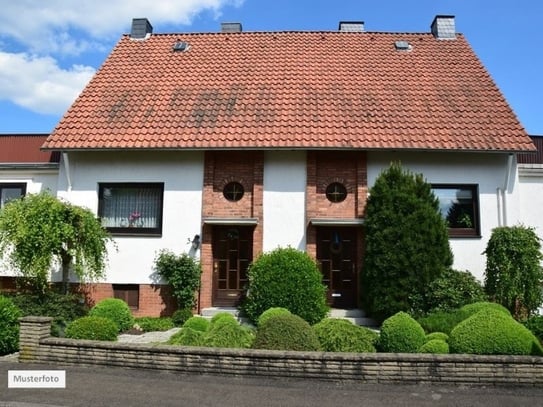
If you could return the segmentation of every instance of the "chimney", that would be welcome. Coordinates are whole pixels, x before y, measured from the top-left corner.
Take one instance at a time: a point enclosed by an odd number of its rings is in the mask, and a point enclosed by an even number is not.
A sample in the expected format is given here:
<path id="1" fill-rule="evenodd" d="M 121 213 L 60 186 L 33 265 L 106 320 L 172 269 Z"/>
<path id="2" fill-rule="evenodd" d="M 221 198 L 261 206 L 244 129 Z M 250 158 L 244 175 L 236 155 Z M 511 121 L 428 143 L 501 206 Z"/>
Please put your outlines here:
<path id="1" fill-rule="evenodd" d="M 435 38 L 440 39 L 456 39 L 455 22 L 455 17 L 451 15 L 437 15 L 434 19 L 431 25 L 431 31 Z"/>
<path id="2" fill-rule="evenodd" d="M 339 24 L 338 30 L 341 32 L 364 32 L 364 22 L 362 21 L 340 21 Z"/>
<path id="3" fill-rule="evenodd" d="M 237 22 L 225 22 L 221 23 L 221 32 L 224 33 L 238 33 L 242 32 L 242 24 Z"/>
<path id="4" fill-rule="evenodd" d="M 132 20 L 132 24 L 130 36 L 133 39 L 144 39 L 152 33 L 153 28 L 147 18 L 135 18 Z"/>

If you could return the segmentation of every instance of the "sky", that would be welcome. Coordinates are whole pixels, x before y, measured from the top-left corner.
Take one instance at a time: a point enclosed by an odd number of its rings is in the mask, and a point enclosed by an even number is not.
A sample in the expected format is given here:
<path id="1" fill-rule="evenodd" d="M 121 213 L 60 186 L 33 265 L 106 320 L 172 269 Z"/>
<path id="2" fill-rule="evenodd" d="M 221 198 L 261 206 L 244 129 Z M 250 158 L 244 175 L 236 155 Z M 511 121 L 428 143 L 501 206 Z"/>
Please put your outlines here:
<path id="1" fill-rule="evenodd" d="M 509 103 L 529 135 L 543 135 L 543 24 L 543 0 L 257 0 L 0 0 L 0 134 L 21 133 L 50 133 L 102 63 L 123 34 L 129 32 L 132 18 L 149 18 L 155 33 L 194 32 L 218 32 L 221 22 L 241 22 L 244 31 L 335 31 L 340 21 L 364 21 L 366 31 L 383 32 L 429 32 L 431 22 L 436 15 L 455 15 L 456 30 L 465 36 Z"/>

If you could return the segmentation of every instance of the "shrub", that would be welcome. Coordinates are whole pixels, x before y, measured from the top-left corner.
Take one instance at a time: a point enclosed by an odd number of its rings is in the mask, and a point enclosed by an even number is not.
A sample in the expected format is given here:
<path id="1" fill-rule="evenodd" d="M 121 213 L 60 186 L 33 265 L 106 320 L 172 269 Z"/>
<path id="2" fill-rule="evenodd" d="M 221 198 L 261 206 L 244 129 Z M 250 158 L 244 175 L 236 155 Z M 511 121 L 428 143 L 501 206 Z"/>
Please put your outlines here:
<path id="1" fill-rule="evenodd" d="M 428 312 L 445 311 L 449 311 L 457 309 L 467 304 L 486 300 L 486 296 L 483 287 L 471 273 L 467 271 L 460 271 L 448 268 L 443 275 L 430 282 L 427 289 L 416 296 L 412 296 L 412 311 L 419 315 Z"/>
<path id="2" fill-rule="evenodd" d="M 208 331 L 210 327 L 210 321 L 200 316 L 194 316 L 190 318 L 183 324 L 182 329 L 189 328 L 190 328 L 197 331 L 204 332 L 204 333 Z"/>
<path id="3" fill-rule="evenodd" d="M 419 323 L 408 314 L 404 312 L 399 312 L 384 321 L 382 325 L 378 345 L 379 349 L 384 352 L 405 353 L 415 353 L 425 342 L 426 337 L 423 329 Z"/>
<path id="4" fill-rule="evenodd" d="M 462 353 L 495 355 L 543 355 L 543 350 L 536 337 L 525 327 L 516 321 L 510 316 L 501 311 L 490 309 L 486 309 L 475 314 L 458 324 L 451 333 L 449 339 L 449 344 L 451 353 Z"/>
<path id="5" fill-rule="evenodd" d="M 529 318 L 523 323 L 540 341 L 541 343 L 543 340 L 543 316 L 541 315 L 536 315 Z"/>
<path id="6" fill-rule="evenodd" d="M 427 342 L 431 340 L 437 340 L 435 339 L 441 340 L 448 343 L 449 335 L 443 332 L 433 332 L 426 335 L 426 342 Z"/>
<path id="7" fill-rule="evenodd" d="M 66 326 L 74 320 L 87 315 L 88 309 L 82 297 L 74 294 L 60 294 L 53 291 L 48 291 L 43 294 L 37 294 L 19 293 L 10 298 L 20 309 L 23 316 L 45 316 L 52 317 L 51 334 L 54 336 L 63 336 Z"/>
<path id="8" fill-rule="evenodd" d="M 258 328 L 253 346 L 257 349 L 282 350 L 307 351 L 316 351 L 320 350 L 320 344 L 315 332 L 307 322 L 299 316 L 291 314 L 292 315 L 277 315 L 270 318 Z"/>
<path id="9" fill-rule="evenodd" d="M 149 317 L 141 317 L 135 319 L 135 324 L 139 326 L 141 330 L 145 332 L 160 331 L 167 331 L 173 328 L 174 326 L 173 322 L 171 318 Z"/>
<path id="10" fill-rule="evenodd" d="M 511 316 L 511 313 L 503 305 L 493 302 L 477 302 L 470 304 L 466 305 L 460 308 L 460 312 L 464 319 L 465 319 L 481 311 L 489 309 L 494 310 L 505 313 L 507 316 Z"/>
<path id="11" fill-rule="evenodd" d="M 448 228 L 439 210 L 439 202 L 432 190 L 421 174 L 414 174 L 401 168 L 400 163 L 394 163 L 379 175 L 370 191 L 366 206 L 365 221 L 365 230 L 366 238 L 363 292 L 365 307 L 374 318 L 382 320 L 400 311 L 413 310 L 413 298 L 423 298 L 429 284 L 444 273 L 452 264 L 452 254 L 449 244 Z M 417 307 L 426 312 L 430 306 L 421 302 Z"/>
<path id="12" fill-rule="evenodd" d="M 249 319 L 256 325 L 259 317 L 265 310 L 274 307 L 282 307 L 299 316 L 311 324 L 317 323 L 325 317 L 328 311 L 326 303 L 326 288 L 322 283 L 322 276 L 314 260 L 306 253 L 290 248 L 279 248 L 271 252 L 262 254 L 253 262 L 248 271 L 249 283 L 247 297 L 242 307 Z"/>
<path id="13" fill-rule="evenodd" d="M 237 321 L 235 316 L 230 313 L 226 312 L 219 312 L 212 317 L 210 322 L 212 326 L 216 325 L 227 324 L 233 324 L 238 325 L 238 321 Z"/>
<path id="14" fill-rule="evenodd" d="M 173 335 L 172 335 L 167 343 L 172 345 L 191 346 L 202 346 L 204 341 L 204 332 L 193 329 L 188 327 L 182 329 Z"/>
<path id="15" fill-rule="evenodd" d="M 276 315 L 280 315 L 291 314 L 291 313 L 288 309 L 280 307 L 272 307 L 263 312 L 258 318 L 257 322 L 257 326 L 258 326 L 262 325 L 265 321 L 271 317 Z"/>
<path id="16" fill-rule="evenodd" d="M 210 329 L 204 336 L 203 345 L 209 347 L 238 348 L 250 348 L 254 340 L 254 335 L 251 330 L 238 324 L 237 321 L 223 318 L 222 320 L 219 319 L 218 323 L 212 324 Z"/>
<path id="17" fill-rule="evenodd" d="M 446 341 L 439 339 L 431 339 L 425 343 L 419 348 L 418 353 L 444 354 L 449 354 L 449 346 Z"/>
<path id="18" fill-rule="evenodd" d="M 442 332 L 448 335 L 456 325 L 466 318 L 465 314 L 458 310 L 454 310 L 450 311 L 441 311 L 433 312 L 424 317 L 418 319 L 418 321 L 423 328 L 425 332 L 429 333 L 436 332 Z"/>
<path id="19" fill-rule="evenodd" d="M 74 320 L 67 326 L 65 334 L 67 338 L 78 339 L 100 340 L 105 341 L 117 341 L 118 327 L 115 322 L 108 318 L 96 316 L 87 316 Z"/>
<path id="20" fill-rule="evenodd" d="M 155 258 L 155 267 L 159 275 L 172 287 L 173 295 L 177 302 L 178 308 L 183 309 L 189 309 L 193 308 L 196 302 L 195 294 L 200 285 L 201 272 L 201 268 L 199 263 L 187 254 L 182 254 L 178 256 L 168 250 L 161 250 Z"/>
<path id="21" fill-rule="evenodd" d="M 175 311 L 171 318 L 175 326 L 179 327 L 181 326 L 189 319 L 193 316 L 193 313 L 191 309 L 190 309 L 184 308 L 186 309 L 180 309 Z"/>
<path id="22" fill-rule="evenodd" d="M 485 290 L 491 299 L 505 306 L 516 319 L 524 319 L 534 312 L 543 303 L 543 294 L 541 288 L 541 281 L 543 281 L 543 269 L 541 265 L 543 258 L 540 241 L 533 228 L 521 226 L 500 227 L 493 230 L 485 251 L 487 258 L 485 273 Z"/>
<path id="23" fill-rule="evenodd" d="M 15 305 L 11 299 L 0 295 L 0 355 L 4 355 L 12 353 L 18 350 L 19 342 L 19 324 L 18 319 L 21 315 L 20 309 Z"/>
<path id="24" fill-rule="evenodd" d="M 326 318 L 313 326 L 320 343 L 322 350 L 330 352 L 376 352 L 374 344 L 378 337 L 376 333 L 364 327 L 357 326 L 346 320 L 334 318 Z"/>
<path id="25" fill-rule="evenodd" d="M 118 326 L 118 332 L 122 332 L 128 330 L 134 326 L 134 320 L 129 307 L 123 300 L 115 298 L 108 298 L 98 302 L 90 311 L 88 316 L 95 316 L 107 318 L 113 321 Z"/>

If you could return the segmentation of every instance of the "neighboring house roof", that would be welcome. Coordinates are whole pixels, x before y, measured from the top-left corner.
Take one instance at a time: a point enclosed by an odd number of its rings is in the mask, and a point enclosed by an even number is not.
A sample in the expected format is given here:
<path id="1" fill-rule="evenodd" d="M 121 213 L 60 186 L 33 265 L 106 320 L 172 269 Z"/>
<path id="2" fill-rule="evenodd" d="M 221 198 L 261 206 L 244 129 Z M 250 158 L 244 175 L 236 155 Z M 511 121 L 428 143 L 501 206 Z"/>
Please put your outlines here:
<path id="1" fill-rule="evenodd" d="M 43 144 L 48 136 L 48 134 L 0 134 L 0 167 L 32 166 L 41 165 L 49 165 L 58 166 L 60 155 L 58 152 L 46 151 L 41 151 L 40 148 Z"/>
<path id="2" fill-rule="evenodd" d="M 535 149 L 522 126 L 463 35 L 454 33 L 451 39 L 437 38 L 430 33 L 324 32 L 257 32 L 152 34 L 137 40 L 128 35 L 122 37 L 102 66 L 44 144 L 45 149 L 279 149 L 392 149 L 494 151 L 525 151 Z M 174 51 L 174 44 L 183 42 L 187 45 L 186 51 Z"/>
<path id="3" fill-rule="evenodd" d="M 538 136 L 532 135 L 530 137 L 538 150 L 530 153 L 522 153 L 517 155 L 517 160 L 519 164 L 543 164 L 543 135 Z"/>

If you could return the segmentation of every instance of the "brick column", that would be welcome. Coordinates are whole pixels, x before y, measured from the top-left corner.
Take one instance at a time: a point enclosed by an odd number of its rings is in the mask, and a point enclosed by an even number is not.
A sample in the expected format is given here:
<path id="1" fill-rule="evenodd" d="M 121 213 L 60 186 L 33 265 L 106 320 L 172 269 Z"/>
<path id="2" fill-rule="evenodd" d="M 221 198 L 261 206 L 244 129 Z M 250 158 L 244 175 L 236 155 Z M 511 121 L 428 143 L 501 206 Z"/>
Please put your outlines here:
<path id="1" fill-rule="evenodd" d="M 19 356 L 19 362 L 30 362 L 34 360 L 36 356 L 35 356 L 41 340 L 50 337 L 51 325 L 53 318 L 49 317 L 44 317 L 29 316 L 18 319 L 20 323 L 19 344 L 20 349 Z"/>

